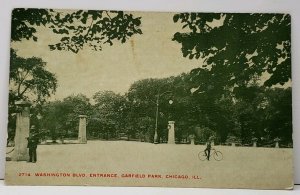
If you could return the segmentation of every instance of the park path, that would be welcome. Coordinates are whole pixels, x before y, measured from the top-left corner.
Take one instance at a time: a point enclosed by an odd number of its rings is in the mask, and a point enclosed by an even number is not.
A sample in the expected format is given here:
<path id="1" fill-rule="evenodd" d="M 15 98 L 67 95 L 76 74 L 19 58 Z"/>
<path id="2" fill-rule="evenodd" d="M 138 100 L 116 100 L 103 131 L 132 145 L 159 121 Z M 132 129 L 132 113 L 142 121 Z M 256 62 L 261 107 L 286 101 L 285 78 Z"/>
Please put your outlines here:
<path id="1" fill-rule="evenodd" d="M 209 187 L 232 188 L 264 188 L 273 189 L 288 188 L 293 185 L 293 168 L 292 149 L 218 146 L 214 147 L 223 153 L 224 159 L 221 161 L 200 161 L 197 156 L 198 152 L 204 150 L 205 146 L 197 145 L 185 145 L 153 144 L 141 142 L 115 141 L 88 141 L 88 144 L 39 145 L 38 150 L 38 163 L 15 162 L 9 161 L 6 165 L 6 183 L 11 184 L 36 185 L 93 185 L 116 186 L 158 186 L 181 187 Z M 43 176 L 35 176 L 35 173 L 44 174 Z M 20 175 L 20 173 L 30 174 L 30 176 Z M 45 176 L 50 173 L 54 174 L 51 176 Z M 113 175 L 117 177 L 107 177 Z M 64 176 L 61 174 L 70 174 Z"/>

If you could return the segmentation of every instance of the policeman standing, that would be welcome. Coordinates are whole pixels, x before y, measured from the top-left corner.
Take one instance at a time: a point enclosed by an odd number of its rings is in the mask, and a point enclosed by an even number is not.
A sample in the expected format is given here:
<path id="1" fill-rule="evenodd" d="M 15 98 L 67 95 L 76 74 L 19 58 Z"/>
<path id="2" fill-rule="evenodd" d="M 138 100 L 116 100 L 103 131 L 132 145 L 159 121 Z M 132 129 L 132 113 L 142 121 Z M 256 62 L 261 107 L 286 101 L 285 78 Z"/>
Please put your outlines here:
<path id="1" fill-rule="evenodd" d="M 36 153 L 37 146 L 39 141 L 38 136 L 36 132 L 35 127 L 33 124 L 30 129 L 31 133 L 32 132 L 28 138 L 26 139 L 28 139 L 28 143 L 27 148 L 29 148 L 29 160 L 28 162 L 36 163 L 37 159 L 37 151 Z"/>

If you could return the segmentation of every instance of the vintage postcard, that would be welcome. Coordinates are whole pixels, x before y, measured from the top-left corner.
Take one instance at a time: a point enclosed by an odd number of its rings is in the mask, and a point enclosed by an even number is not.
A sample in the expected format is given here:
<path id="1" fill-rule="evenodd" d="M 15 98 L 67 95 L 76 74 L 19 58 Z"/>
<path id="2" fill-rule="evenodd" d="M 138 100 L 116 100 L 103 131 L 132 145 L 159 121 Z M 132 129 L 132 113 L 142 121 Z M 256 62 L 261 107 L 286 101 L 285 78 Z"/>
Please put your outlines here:
<path id="1" fill-rule="evenodd" d="M 288 189 L 293 189 L 292 93 L 291 84 L 291 16 L 285 13 L 169 13 L 81 10 L 28 9 L 19 8 L 12 11 L 8 133 L 5 181 L 7 185 L 79 185 L 124 186 L 197 187 L 220 188 Z"/>

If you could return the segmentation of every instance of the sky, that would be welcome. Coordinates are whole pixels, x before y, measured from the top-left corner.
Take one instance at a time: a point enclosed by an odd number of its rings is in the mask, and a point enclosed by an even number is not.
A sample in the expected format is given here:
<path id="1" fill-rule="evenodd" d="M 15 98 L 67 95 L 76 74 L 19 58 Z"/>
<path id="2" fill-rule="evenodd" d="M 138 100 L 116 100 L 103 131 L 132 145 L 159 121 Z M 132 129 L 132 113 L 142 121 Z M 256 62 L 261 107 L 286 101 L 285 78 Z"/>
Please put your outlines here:
<path id="1" fill-rule="evenodd" d="M 50 51 L 48 45 L 59 42 L 60 36 L 52 33 L 50 29 L 43 27 L 39 27 L 37 33 L 38 41 L 26 40 L 19 42 L 12 43 L 12 47 L 17 50 L 18 55 L 24 57 L 31 57 L 33 56 L 42 58 L 47 64 L 47 70 L 56 74 L 58 82 L 58 87 L 55 95 L 50 99 L 62 99 L 70 95 L 82 93 L 90 98 L 98 91 L 109 90 L 123 94 L 127 91 L 132 83 L 141 79 L 150 78 L 161 78 L 178 75 L 183 72 L 188 72 L 194 68 L 202 65 L 202 60 L 191 60 L 182 56 L 180 44 L 171 40 L 175 32 L 182 31 L 180 24 L 175 24 L 172 18 L 175 13 L 149 13 L 133 12 L 134 17 L 141 17 L 143 35 L 135 35 L 128 40 L 125 44 L 115 43 L 113 46 L 105 45 L 102 51 L 94 51 L 87 47 L 76 55 L 70 51 Z"/>

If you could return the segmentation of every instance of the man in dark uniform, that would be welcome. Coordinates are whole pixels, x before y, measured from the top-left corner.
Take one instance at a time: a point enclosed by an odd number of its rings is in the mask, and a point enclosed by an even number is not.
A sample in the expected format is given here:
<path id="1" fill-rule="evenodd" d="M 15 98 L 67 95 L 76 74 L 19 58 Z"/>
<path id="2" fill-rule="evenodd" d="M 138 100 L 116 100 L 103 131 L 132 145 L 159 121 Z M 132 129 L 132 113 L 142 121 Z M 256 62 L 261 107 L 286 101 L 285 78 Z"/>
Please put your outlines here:
<path id="1" fill-rule="evenodd" d="M 204 150 L 207 157 L 207 160 L 209 160 L 210 156 L 211 145 L 211 141 L 210 140 L 207 144 L 207 146 L 205 150 Z"/>
<path id="2" fill-rule="evenodd" d="M 37 133 L 35 131 L 35 126 L 33 125 L 30 130 L 31 130 L 32 134 L 26 139 L 28 139 L 28 143 L 27 148 L 29 148 L 29 161 L 27 162 L 31 162 L 36 163 L 37 159 L 37 151 L 36 153 L 37 146 L 39 141 Z"/>

